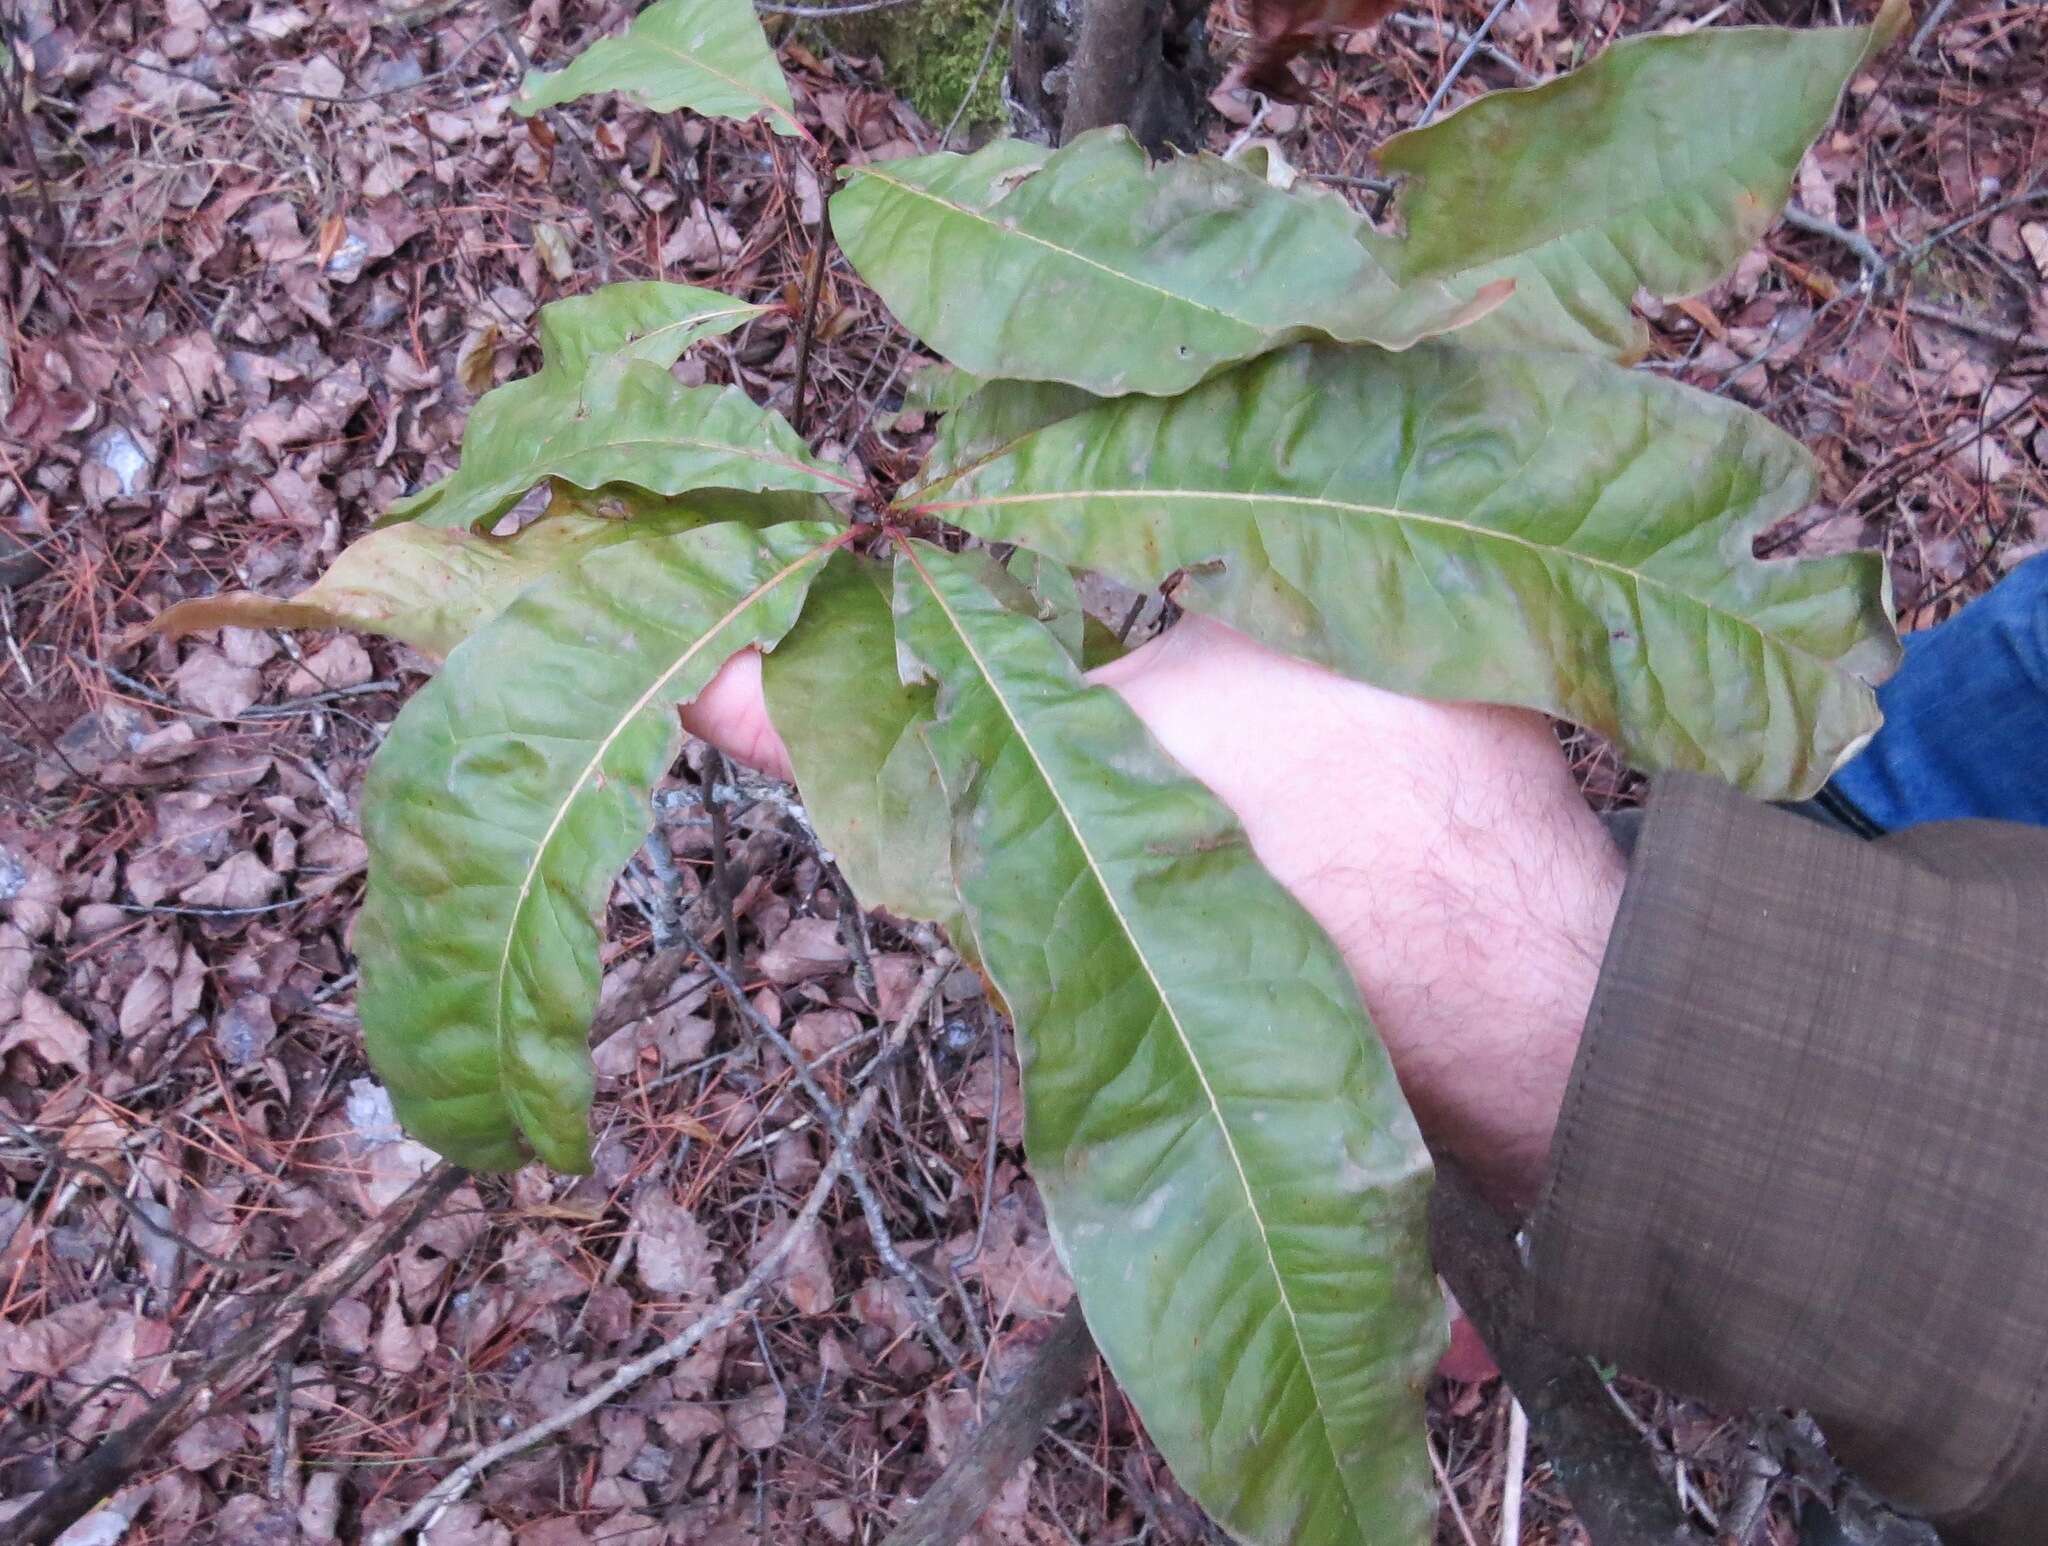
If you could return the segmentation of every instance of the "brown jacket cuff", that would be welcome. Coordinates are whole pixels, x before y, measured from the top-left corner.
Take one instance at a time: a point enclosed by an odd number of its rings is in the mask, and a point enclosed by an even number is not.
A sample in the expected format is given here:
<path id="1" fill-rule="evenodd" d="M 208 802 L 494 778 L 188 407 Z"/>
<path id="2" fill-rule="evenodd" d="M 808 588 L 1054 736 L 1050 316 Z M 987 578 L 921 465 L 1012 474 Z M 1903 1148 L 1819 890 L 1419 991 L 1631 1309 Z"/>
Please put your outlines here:
<path id="1" fill-rule="evenodd" d="M 2041 1399 L 2048 1374 L 2048 831 L 1993 823 L 1943 823 L 1867 844 L 1742 798 L 1711 780 L 1671 776 L 1660 783 L 1640 835 L 1557 1133 L 1548 1188 L 1531 1230 L 1539 1313 L 1566 1340 L 1643 1376 L 1727 1406 L 1802 1406 L 1814 1412 L 1844 1461 L 1903 1504 L 1963 1524 L 1955 1540 L 2034 1540 L 2048 1500 Z"/>

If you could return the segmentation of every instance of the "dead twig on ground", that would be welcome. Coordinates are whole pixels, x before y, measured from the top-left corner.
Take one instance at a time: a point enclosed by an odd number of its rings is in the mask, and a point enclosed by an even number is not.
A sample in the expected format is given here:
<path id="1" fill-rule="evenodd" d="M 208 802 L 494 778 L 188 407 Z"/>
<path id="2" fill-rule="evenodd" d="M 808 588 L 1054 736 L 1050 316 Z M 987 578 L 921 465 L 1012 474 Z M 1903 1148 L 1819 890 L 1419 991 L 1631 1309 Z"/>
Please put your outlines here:
<path id="1" fill-rule="evenodd" d="M 785 1060 L 822 1117 L 838 1151 L 845 1155 L 841 1162 L 849 1184 L 858 1199 L 874 1249 L 905 1288 L 910 1305 L 933 1344 L 951 1367 L 960 1367 L 961 1352 L 939 1323 L 936 1307 L 922 1279 L 894 1242 L 880 1203 L 855 1153 L 854 1136 L 842 1111 L 824 1089 L 808 1059 L 753 1004 L 726 966 L 712 957 L 705 946 L 684 928 L 679 935 L 721 986 L 737 1011 Z M 930 993 L 915 994 L 891 1039 L 892 1045 L 898 1042 Z"/>
<path id="2" fill-rule="evenodd" d="M 883 1546 L 956 1546 L 994 1502 L 998 1493 L 1029 1456 L 1061 1405 L 1081 1389 L 1095 1361 L 1096 1349 L 1076 1297 L 1011 1392 L 944 1469 L 938 1479 L 883 1542 Z"/>
<path id="3" fill-rule="evenodd" d="M 1496 0 L 1487 15 L 1465 42 L 1463 49 L 1449 70 L 1433 91 L 1417 120 L 1415 127 L 1419 128 L 1431 122 L 1454 84 L 1474 56 L 1485 44 L 1486 37 L 1514 0 Z"/>
<path id="4" fill-rule="evenodd" d="M 1591 1365 L 1532 1324 L 1528 1280 L 1508 1224 L 1485 1202 L 1458 1166 L 1439 1160 L 1431 1212 L 1431 1235 L 1436 1264 L 1525 1408 L 1533 1440 L 1542 1446 L 1594 1546 L 1707 1546 L 1707 1539 L 1686 1520 L 1635 1432 L 1614 1409 Z"/>
<path id="5" fill-rule="evenodd" d="M 744 1279 L 688 1327 L 653 1350 L 620 1366 L 610 1377 L 552 1415 L 477 1452 L 418 1501 L 395 1524 L 372 1535 L 368 1546 L 396 1546 L 408 1531 L 427 1528 L 499 1461 L 523 1452 L 565 1430 L 650 1376 L 678 1362 L 707 1337 L 731 1325 L 770 1281 L 809 1226 L 815 1222 L 839 1177 L 851 1171 L 853 1149 L 874 1107 L 874 1092 L 868 1093 L 847 1114 L 842 1125 L 843 1136 L 820 1173 L 802 1207 Z"/>
<path id="6" fill-rule="evenodd" d="M 467 1171 L 443 1161 L 420 1177 L 382 1214 L 360 1227 L 283 1305 L 259 1318 L 197 1371 L 152 1404 L 142 1416 L 107 1438 L 9 1523 L 13 1546 L 47 1546 L 101 1501 L 113 1494 L 193 1421 L 232 1400 L 325 1315 L 329 1307 L 418 1228 L 468 1176 Z"/>
<path id="7" fill-rule="evenodd" d="M 791 425 L 800 436 L 807 433 L 807 399 L 819 301 L 831 243 L 830 203 L 821 201 L 819 220 L 809 259 L 802 300 L 791 417 Z M 823 183 L 830 175 L 826 173 L 820 176 Z"/>

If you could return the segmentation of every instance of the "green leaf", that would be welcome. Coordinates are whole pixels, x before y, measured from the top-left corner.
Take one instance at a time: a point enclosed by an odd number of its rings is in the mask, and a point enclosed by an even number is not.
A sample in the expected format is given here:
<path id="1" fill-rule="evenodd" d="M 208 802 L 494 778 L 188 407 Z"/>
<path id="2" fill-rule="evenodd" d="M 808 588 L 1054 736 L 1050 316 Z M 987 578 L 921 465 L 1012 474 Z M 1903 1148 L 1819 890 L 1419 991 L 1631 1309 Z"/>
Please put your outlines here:
<path id="1" fill-rule="evenodd" d="M 921 484 L 935 483 L 1002 454 L 1027 435 L 1104 402 L 1104 398 L 1076 387 L 1058 383 L 1000 380 L 984 383 L 957 408 L 942 419 L 918 479 Z"/>
<path id="2" fill-rule="evenodd" d="M 1421 1391 L 1444 1342 L 1444 1318 L 1425 1247 L 1429 1160 L 1342 960 L 1314 923 L 1256 861 L 1226 808 L 1167 759 L 1114 692 L 1086 687 L 1063 648 L 1039 625 L 1009 610 L 976 579 L 977 561 L 917 544 L 898 562 L 896 608 L 903 647 L 939 681 L 940 721 L 931 734 L 955 812 L 958 879 L 989 973 L 1015 1015 L 1026 1077 L 1026 1150 L 1096 1339 L 1181 1483 L 1231 1531 L 1252 1541 L 1347 1546 L 1424 1540 L 1434 1496 L 1421 1438 Z"/>
<path id="3" fill-rule="evenodd" d="M 463 436 L 461 467 L 451 477 L 393 503 L 383 521 L 422 520 L 444 526 L 470 526 L 501 513 L 540 480 L 537 476 L 494 506 L 487 494 L 493 475 L 519 468 L 545 438 L 589 411 L 583 387 L 596 366 L 619 361 L 639 361 L 664 373 L 691 344 L 739 327 L 769 308 L 696 287 L 649 281 L 614 284 L 588 295 L 555 302 L 541 308 L 538 327 L 543 363 L 537 374 L 509 382 L 485 394 L 471 411 Z"/>
<path id="4" fill-rule="evenodd" d="M 1311 334 L 1402 347 L 1480 316 L 1505 292 L 1457 296 L 1428 280 L 1398 286 L 1360 239 L 1368 228 L 1336 198 L 1278 191 L 1244 168 L 1205 154 L 1153 166 L 1125 129 L 1087 133 L 1056 152 L 1015 140 L 999 140 L 968 157 L 948 153 L 853 168 L 832 202 L 833 229 L 850 261 L 912 332 L 962 369 L 987 376 L 1071 383 L 1101 395 L 1177 393 L 1231 364 Z"/>
<path id="5" fill-rule="evenodd" d="M 912 372 L 904 388 L 901 413 L 945 413 L 959 407 L 986 384 L 983 379 L 942 361 L 927 361 Z"/>
<path id="6" fill-rule="evenodd" d="M 602 91 L 618 91 L 652 112 L 667 112 L 686 108 L 703 115 L 744 121 L 762 115 L 777 135 L 803 137 L 786 83 L 751 5 L 745 0 L 658 0 L 637 16 L 624 34 L 592 43 L 562 71 L 530 73 L 514 110 L 525 116 Z"/>
<path id="7" fill-rule="evenodd" d="M 1431 344 L 1404 354 L 1306 345 L 1253 362 L 1176 400 L 1123 399 L 1048 427 L 924 501 L 920 508 L 992 540 L 1014 541 L 1143 589 L 1185 569 L 1177 599 L 1282 649 L 1389 688 L 1433 698 L 1499 701 L 1541 709 L 1613 736 L 1637 765 L 1713 772 L 1764 798 L 1809 794 L 1880 722 L 1869 684 L 1897 659 L 1882 560 L 1873 553 L 1765 564 L 1750 556 L 1753 534 L 1806 503 L 1814 487 L 1808 455 L 1789 438 L 1741 406 L 1591 358 L 1545 353 L 1477 353 Z"/>
<path id="8" fill-rule="evenodd" d="M 506 606 L 523 588 L 562 564 L 615 541 L 644 541 L 650 532 L 629 527 L 623 518 L 632 514 L 666 534 L 722 520 L 830 518 L 831 511 L 805 496 L 737 495 L 702 490 L 682 502 L 649 500 L 635 489 L 558 500 L 545 517 L 505 538 L 413 522 L 374 531 L 342 551 L 318 582 L 288 599 L 238 591 L 180 602 L 161 613 L 138 633 L 172 636 L 223 626 L 306 629 L 343 628 L 398 639 L 437 661 Z"/>
<path id="9" fill-rule="evenodd" d="M 755 491 L 849 492 L 859 487 L 853 479 L 813 456 L 781 415 L 755 405 L 738 386 L 683 386 L 664 368 L 632 358 L 612 357 L 595 362 L 572 398 L 534 393 L 486 419 L 481 402 L 464 437 L 463 458 L 456 472 L 429 493 L 435 497 L 414 517 L 411 509 L 393 506 L 393 516 L 464 529 L 494 521 L 543 480 L 553 478 L 588 489 L 617 481 L 668 496 L 708 488 Z"/>
<path id="10" fill-rule="evenodd" d="M 1083 660 L 1085 614 L 1074 575 L 1064 564 L 1041 553 L 1019 547 L 1004 565 L 1006 575 L 1024 588 L 1031 599 L 1033 613 L 1078 665 Z"/>
<path id="11" fill-rule="evenodd" d="M 805 521 L 758 531 L 737 522 L 670 534 L 647 526 L 546 576 L 450 655 L 445 669 L 406 705 L 373 762 L 364 798 L 369 887 L 354 939 L 361 973 L 359 1004 L 368 1050 L 408 1131 L 461 1165 L 496 1170 L 515 1168 L 535 1154 L 560 1170 L 589 1167 L 587 1115 L 593 1084 L 585 1043 L 599 988 L 598 922 L 612 882 L 651 826 L 650 791 L 672 762 L 682 738 L 676 707 L 692 698 L 731 654 L 751 644 L 770 648 L 793 624 L 811 579 L 838 539 L 835 526 Z"/>
<path id="12" fill-rule="evenodd" d="M 903 919 L 938 922 L 958 944 L 965 943 L 951 874 L 949 824 L 935 766 L 920 731 L 932 718 L 933 692 L 928 686 L 905 686 L 899 677 L 886 571 L 843 552 L 819 575 L 799 624 L 763 664 L 763 685 L 770 716 L 788 751 L 811 820 L 863 907 L 884 909 Z"/>
<path id="13" fill-rule="evenodd" d="M 537 331 L 543 359 L 542 374 L 575 383 L 600 359 L 620 355 L 668 368 L 694 343 L 732 331 L 772 309 L 703 288 L 658 281 L 630 281 L 611 284 L 589 294 L 552 302 L 540 308 Z"/>
<path id="14" fill-rule="evenodd" d="M 1410 178 L 1396 202 L 1408 239 L 1373 243 L 1406 282 L 1440 282 L 1464 296 L 1505 278 L 1516 282 L 1513 297 L 1458 340 L 1466 345 L 1563 347 L 1634 359 L 1647 349 L 1647 331 L 1630 306 L 1638 287 L 1667 298 L 1692 294 L 1718 281 L 1754 245 L 1782 209 L 1802 155 L 1826 126 L 1848 81 L 1905 19 L 1905 0 L 1889 0 L 1874 26 L 1824 29 L 1727 28 L 1625 41 L 1569 75 L 1530 89 L 1491 92 L 1431 126 L 1396 135 L 1378 153 L 1384 169 Z"/>

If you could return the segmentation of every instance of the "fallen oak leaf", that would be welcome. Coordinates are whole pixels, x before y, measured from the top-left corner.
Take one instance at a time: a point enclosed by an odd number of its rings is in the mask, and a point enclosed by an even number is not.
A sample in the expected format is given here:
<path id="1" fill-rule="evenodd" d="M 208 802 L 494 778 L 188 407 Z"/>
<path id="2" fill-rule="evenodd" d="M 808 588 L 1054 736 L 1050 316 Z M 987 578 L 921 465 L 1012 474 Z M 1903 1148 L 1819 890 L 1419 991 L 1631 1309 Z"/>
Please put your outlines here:
<path id="1" fill-rule="evenodd" d="M 1232 82 L 1277 99 L 1296 100 L 1303 94 L 1289 67 L 1291 60 L 1317 42 L 1336 33 L 1358 31 L 1376 25 L 1394 8 L 1394 0 L 1249 0 L 1249 18 L 1254 42 L 1250 56 L 1232 71 Z"/>

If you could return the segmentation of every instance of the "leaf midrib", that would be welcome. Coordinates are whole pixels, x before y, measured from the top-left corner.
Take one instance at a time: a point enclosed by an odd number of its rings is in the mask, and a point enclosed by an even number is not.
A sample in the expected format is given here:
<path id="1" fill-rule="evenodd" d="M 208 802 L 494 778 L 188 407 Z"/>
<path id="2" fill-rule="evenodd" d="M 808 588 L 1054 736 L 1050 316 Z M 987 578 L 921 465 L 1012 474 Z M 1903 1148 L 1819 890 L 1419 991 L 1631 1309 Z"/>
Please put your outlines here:
<path id="1" fill-rule="evenodd" d="M 1018 225 L 1005 225 L 986 214 L 870 168 L 861 168 L 861 175 L 929 202 L 993 229 L 1004 232 L 1095 269 L 1113 278 L 1263 336 L 1277 330 L 1228 312 L 1217 306 L 1156 284 L 1031 232 Z"/>
<path id="2" fill-rule="evenodd" d="M 1646 572 L 1563 547 L 1541 544 L 1514 532 L 1427 512 L 1299 494 L 1170 488 L 1088 489 L 927 502 L 917 509 L 929 512 L 1091 499 L 1158 499 L 1166 497 L 1248 504 L 1289 504 L 1436 526 L 1465 533 L 1481 541 L 1498 541 L 1519 546 L 1529 551 L 1612 573 L 1635 585 L 1659 591 L 1699 610 L 1740 626 L 1767 643 L 1832 672 L 1837 664 L 1786 637 L 1768 632 L 1758 623 Z"/>
<path id="3" fill-rule="evenodd" d="M 728 317 L 764 313 L 769 308 L 757 303 L 740 303 L 733 306 L 698 313 L 661 324 L 636 337 L 627 339 L 614 350 L 604 352 L 607 357 L 626 353 L 637 349 L 649 340 L 658 338 L 670 332 L 714 324 Z M 585 375 L 587 380 L 589 365 L 599 364 L 599 357 L 593 356 L 587 362 Z"/>
<path id="4" fill-rule="evenodd" d="M 790 109 L 784 107 L 773 98 L 682 48 L 658 37 L 650 36 L 644 40 L 659 51 L 664 52 L 685 63 L 696 67 L 732 86 L 738 94 L 761 103 L 772 113 L 800 129 Z M 620 41 L 626 40 L 623 34 Z"/>
<path id="5" fill-rule="evenodd" d="M 758 453 L 734 443 L 680 435 L 663 438 L 644 436 L 602 441 L 568 450 L 558 450 L 551 444 L 543 448 L 520 472 L 485 485 L 487 489 L 530 488 L 546 477 L 563 475 L 550 470 L 550 463 L 589 453 L 641 448 L 688 448 L 726 452 L 738 458 L 809 474 L 844 490 L 857 490 L 859 485 L 849 479 L 840 478 L 791 457 Z M 606 480 L 635 483 L 631 476 Z"/>
<path id="6" fill-rule="evenodd" d="M 1013 706 L 998 684 L 987 662 L 908 542 L 899 541 L 899 546 L 951 626 L 1030 759 L 1156 995 L 1198 1079 L 1238 1178 L 1253 1220 L 1314 1399 L 1316 1420 L 1333 1468 L 1342 1483 L 1343 1507 L 1354 1527 L 1360 1518 L 1346 1476 L 1345 1465 L 1330 1432 L 1327 1403 L 1322 1395 L 1315 1362 L 1305 1342 L 1287 1284 L 1274 1252 L 1260 1207 L 1227 1119 L 1178 1011 L 1106 879 L 1092 849 Z"/>
<path id="7" fill-rule="evenodd" d="M 1746 193 L 1752 185 L 1730 168 L 1742 160 L 1742 155 L 1707 164 L 1661 186 L 1647 195 L 1604 209 L 1587 218 L 1562 224 L 1530 239 L 1516 249 L 1487 259 L 1460 263 L 1452 267 L 1434 267 L 1403 276 L 1406 283 L 1429 278 L 1448 280 L 1484 272 L 1499 265 L 1534 259 L 1549 247 L 1589 234 L 1599 234 L 1614 242 L 1609 228 L 1675 198 L 1677 190 L 1691 190 L 1721 174 L 1731 179 Z M 1400 201 L 1399 212 L 1412 230 L 1418 212 L 1411 205 L 1424 203 L 1429 174 L 1409 167 L 1406 174 L 1419 179 L 1417 199 Z M 1402 166 L 1382 164 L 1391 172 L 1402 172 Z M 1445 202 L 1455 208 L 1461 201 L 1454 198 Z"/>
<path id="8" fill-rule="evenodd" d="M 506 1004 L 510 955 L 542 865 L 571 808 L 600 765 L 608 751 L 676 676 L 745 612 L 803 568 L 845 542 L 841 535 L 811 548 L 744 594 L 733 606 L 695 639 L 616 720 L 573 781 L 566 787 L 536 845 L 508 916 L 494 987 L 492 1036 L 499 1094 L 518 1128 L 517 1109 L 512 1099 L 507 1076 L 510 1065 L 505 1044 L 509 1017 Z"/>

